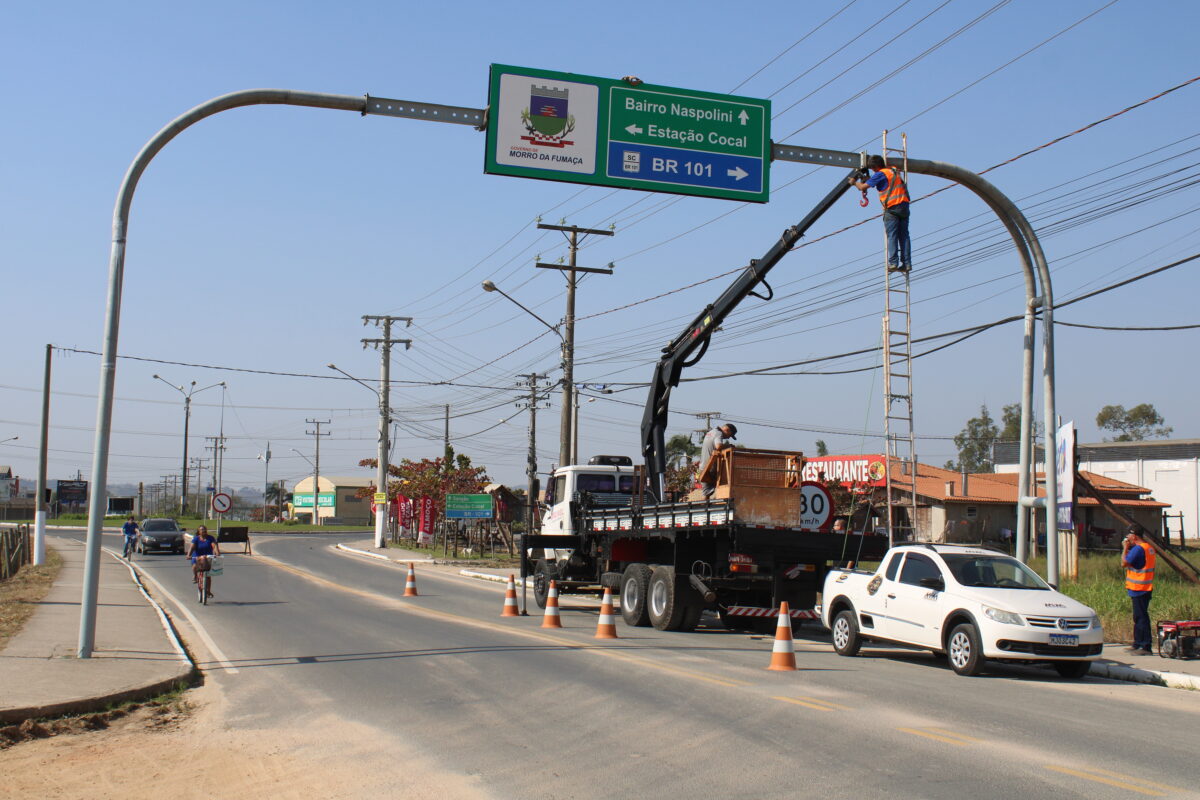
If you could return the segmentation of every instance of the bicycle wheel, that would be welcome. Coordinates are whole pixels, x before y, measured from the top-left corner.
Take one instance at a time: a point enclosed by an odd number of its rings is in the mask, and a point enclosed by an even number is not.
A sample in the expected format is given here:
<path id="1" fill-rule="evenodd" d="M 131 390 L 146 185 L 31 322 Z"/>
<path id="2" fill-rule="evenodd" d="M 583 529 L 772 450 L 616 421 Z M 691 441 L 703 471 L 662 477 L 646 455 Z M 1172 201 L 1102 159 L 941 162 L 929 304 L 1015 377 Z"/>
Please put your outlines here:
<path id="1" fill-rule="evenodd" d="M 207 604 L 207 596 L 205 586 L 204 573 L 201 571 L 197 571 L 195 576 L 198 590 L 198 599 L 201 604 Z"/>

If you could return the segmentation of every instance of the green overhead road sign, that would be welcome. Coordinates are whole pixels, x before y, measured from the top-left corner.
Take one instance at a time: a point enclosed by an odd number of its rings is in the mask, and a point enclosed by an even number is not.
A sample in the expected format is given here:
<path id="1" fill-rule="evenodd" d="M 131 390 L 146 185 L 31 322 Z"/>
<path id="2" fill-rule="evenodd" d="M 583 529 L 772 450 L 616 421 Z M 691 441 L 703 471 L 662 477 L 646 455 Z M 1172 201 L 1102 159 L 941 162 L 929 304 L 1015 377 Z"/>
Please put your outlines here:
<path id="1" fill-rule="evenodd" d="M 445 515 L 448 519 L 458 518 L 463 519 L 490 519 L 493 515 L 492 495 L 487 494 L 446 494 Z"/>
<path id="2" fill-rule="evenodd" d="M 769 200 L 770 101 L 593 77 L 492 64 L 485 164 L 487 173 L 760 202 Z"/>

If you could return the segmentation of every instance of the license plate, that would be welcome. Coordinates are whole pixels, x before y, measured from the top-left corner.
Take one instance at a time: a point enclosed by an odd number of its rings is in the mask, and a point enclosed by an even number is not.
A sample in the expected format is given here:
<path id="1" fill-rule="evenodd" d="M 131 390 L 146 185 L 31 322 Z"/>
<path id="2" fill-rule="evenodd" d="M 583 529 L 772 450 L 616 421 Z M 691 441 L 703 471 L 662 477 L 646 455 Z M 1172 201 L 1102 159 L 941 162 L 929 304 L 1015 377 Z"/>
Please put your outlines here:
<path id="1" fill-rule="evenodd" d="M 1078 646 L 1078 635 L 1054 634 L 1049 634 L 1049 644 L 1053 646 Z"/>

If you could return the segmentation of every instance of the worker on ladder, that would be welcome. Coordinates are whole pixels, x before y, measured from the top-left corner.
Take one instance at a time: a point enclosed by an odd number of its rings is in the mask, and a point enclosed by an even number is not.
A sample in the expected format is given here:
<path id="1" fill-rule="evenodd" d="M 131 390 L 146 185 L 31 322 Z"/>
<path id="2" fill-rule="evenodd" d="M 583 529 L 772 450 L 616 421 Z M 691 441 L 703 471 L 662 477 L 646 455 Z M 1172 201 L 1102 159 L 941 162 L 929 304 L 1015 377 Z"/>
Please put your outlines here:
<path id="1" fill-rule="evenodd" d="M 869 188 L 876 188 L 884 209 L 883 218 L 887 239 L 887 270 L 893 272 L 908 272 L 911 268 L 911 248 L 909 234 L 909 196 L 906 185 L 899 169 L 893 166 L 887 166 L 880 155 L 872 155 L 866 164 L 872 173 L 868 178 L 864 169 L 849 182 L 864 193 Z"/>

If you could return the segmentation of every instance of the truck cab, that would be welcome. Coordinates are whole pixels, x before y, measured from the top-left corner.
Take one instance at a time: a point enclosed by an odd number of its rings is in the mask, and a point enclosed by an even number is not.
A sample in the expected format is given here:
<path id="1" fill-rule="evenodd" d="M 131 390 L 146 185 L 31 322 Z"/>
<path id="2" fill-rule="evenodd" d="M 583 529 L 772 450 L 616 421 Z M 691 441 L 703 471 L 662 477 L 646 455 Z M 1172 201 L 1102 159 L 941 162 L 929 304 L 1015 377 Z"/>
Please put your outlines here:
<path id="1" fill-rule="evenodd" d="M 630 506 L 636 485 L 636 475 L 630 458 L 626 456 L 592 456 L 587 465 L 576 465 L 557 468 L 547 486 L 545 501 L 546 508 L 543 515 L 539 532 L 543 535 L 569 536 L 575 534 L 573 508 L 585 501 L 594 507 L 607 508 Z"/>

